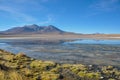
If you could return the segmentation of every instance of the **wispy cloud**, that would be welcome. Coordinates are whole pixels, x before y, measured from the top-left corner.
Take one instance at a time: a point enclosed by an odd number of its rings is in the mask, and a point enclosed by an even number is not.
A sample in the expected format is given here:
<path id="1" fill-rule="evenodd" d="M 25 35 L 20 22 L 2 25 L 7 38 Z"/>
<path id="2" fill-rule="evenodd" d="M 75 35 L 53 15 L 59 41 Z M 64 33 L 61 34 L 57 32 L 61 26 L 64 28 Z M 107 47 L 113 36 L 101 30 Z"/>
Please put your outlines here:
<path id="1" fill-rule="evenodd" d="M 39 0 L 42 2 L 47 2 L 56 1 L 58 0 Z"/>
<path id="2" fill-rule="evenodd" d="M 8 1 L 4 0 L 0 0 L 0 11 L 8 15 L 5 15 L 12 19 L 18 22 L 21 22 L 21 24 L 24 23 L 33 23 L 44 24 L 48 24 L 53 22 L 54 20 L 54 16 L 52 15 L 48 15 L 51 13 L 47 12 L 47 7 L 43 5 L 46 3 L 51 1 L 55 1 L 53 0 L 6 0 Z M 38 14 L 39 12 L 39 16 Z"/>
<path id="3" fill-rule="evenodd" d="M 97 0 L 93 2 L 88 6 L 88 13 L 86 13 L 83 17 L 87 18 L 92 17 L 97 15 L 100 15 L 106 13 L 106 12 L 113 12 L 113 11 L 117 11 L 120 10 L 120 0 Z M 88 13 L 89 13 L 89 14 Z"/>
<path id="4" fill-rule="evenodd" d="M 9 0 L 7 1 L 18 3 L 25 3 L 25 2 L 34 4 L 38 4 L 38 1 L 40 3 L 44 2 L 44 3 L 53 1 L 57 1 L 55 0 Z M 4 1 L 5 0 L 0 0 L 0 1 Z"/>
<path id="5" fill-rule="evenodd" d="M 6 6 L 0 6 L 0 11 L 2 11 L 6 12 L 12 16 L 14 17 L 12 18 L 16 18 L 18 20 L 24 20 L 28 22 L 37 20 L 33 17 L 31 16 L 30 16 L 27 14 L 21 12 L 13 8 Z"/>
<path id="6" fill-rule="evenodd" d="M 51 0 L 49 0 L 40 0 L 43 2 L 47 2 Z"/>
<path id="7" fill-rule="evenodd" d="M 24 12 L 23 9 L 25 9 L 24 4 L 22 7 L 20 3 L 21 1 L 21 3 L 26 1 L 28 0 L 10 0 L 4 1 L 6 0 L 0 0 L 0 11 L 4 12 L 10 15 L 11 17 L 12 18 L 19 21 L 20 20 L 22 20 L 28 22 L 36 21 L 37 19 L 34 17 Z M 30 4 L 33 3 L 35 2 L 30 2 Z"/>
<path id="8" fill-rule="evenodd" d="M 98 10 L 106 11 L 110 11 L 118 9 L 120 6 L 118 5 L 119 1 L 120 0 L 98 0 L 94 5 L 93 3 L 91 7 Z"/>
<path id="9" fill-rule="evenodd" d="M 44 21 L 39 22 L 38 24 L 43 25 L 52 23 L 54 20 L 53 15 L 47 15 L 47 19 Z"/>

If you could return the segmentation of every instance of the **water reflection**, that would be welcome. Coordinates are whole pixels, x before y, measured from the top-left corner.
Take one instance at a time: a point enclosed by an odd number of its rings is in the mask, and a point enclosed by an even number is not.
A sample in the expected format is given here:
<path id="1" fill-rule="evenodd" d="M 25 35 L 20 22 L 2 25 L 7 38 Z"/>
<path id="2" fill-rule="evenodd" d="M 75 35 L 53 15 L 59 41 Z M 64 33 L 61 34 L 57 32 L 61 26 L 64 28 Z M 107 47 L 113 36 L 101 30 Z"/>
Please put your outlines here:
<path id="1" fill-rule="evenodd" d="M 76 43 L 89 44 L 120 44 L 120 40 L 96 40 L 90 39 L 92 40 L 88 39 L 82 39 L 84 40 L 80 39 L 82 40 L 77 40 L 70 42 L 67 43 Z"/>
<path id="2" fill-rule="evenodd" d="M 23 52 L 27 54 L 25 55 L 29 55 L 28 56 L 36 58 L 36 59 L 49 60 L 61 63 L 76 63 L 91 64 L 108 65 L 106 64 L 113 65 L 119 65 L 120 63 L 120 41 L 118 40 L 101 40 L 103 41 L 96 40 L 98 41 L 92 40 L 76 40 L 78 41 L 70 40 L 0 40 L 0 48 L 10 51 L 14 53 Z"/>

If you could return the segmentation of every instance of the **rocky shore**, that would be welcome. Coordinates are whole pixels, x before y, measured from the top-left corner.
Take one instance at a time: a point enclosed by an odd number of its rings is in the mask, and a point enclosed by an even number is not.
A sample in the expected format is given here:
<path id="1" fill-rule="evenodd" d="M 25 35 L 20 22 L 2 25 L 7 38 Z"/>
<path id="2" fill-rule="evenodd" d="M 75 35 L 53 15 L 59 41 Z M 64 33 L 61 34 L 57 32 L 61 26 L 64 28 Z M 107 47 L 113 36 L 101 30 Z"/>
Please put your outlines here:
<path id="1" fill-rule="evenodd" d="M 110 66 L 102 66 L 92 65 L 74 64 L 60 64 L 50 61 L 46 61 L 38 60 L 28 57 L 22 53 L 14 54 L 0 49 L 0 80 L 120 80 L 120 68 L 108 65 Z"/>

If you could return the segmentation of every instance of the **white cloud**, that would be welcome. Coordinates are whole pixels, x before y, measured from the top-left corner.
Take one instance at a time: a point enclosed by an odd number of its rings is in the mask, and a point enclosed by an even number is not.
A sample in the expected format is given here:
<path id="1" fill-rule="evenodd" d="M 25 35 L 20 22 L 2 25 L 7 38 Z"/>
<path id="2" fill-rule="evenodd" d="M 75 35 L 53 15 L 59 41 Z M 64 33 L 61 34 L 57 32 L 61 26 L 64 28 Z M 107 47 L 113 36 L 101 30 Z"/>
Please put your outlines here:
<path id="1" fill-rule="evenodd" d="M 93 3 L 91 7 L 97 9 L 97 10 L 108 11 L 119 9 L 117 8 L 119 7 L 117 3 L 120 1 L 118 0 L 97 0 L 99 1 L 94 4 Z"/>
<path id="2" fill-rule="evenodd" d="M 14 8 L 6 6 L 1 6 L 0 4 L 0 11 L 2 11 L 6 12 L 12 16 L 14 18 L 18 20 L 24 20 L 28 22 L 31 22 L 36 20 L 34 17 L 30 16 L 27 14 L 25 14 L 21 12 L 18 10 L 17 10 Z"/>
<path id="3" fill-rule="evenodd" d="M 48 2 L 55 1 L 57 0 L 38 0 L 45 3 Z"/>
<path id="4" fill-rule="evenodd" d="M 37 11 L 35 12 L 39 11 L 38 12 L 42 10 L 46 10 L 46 8 L 40 3 L 44 2 L 48 2 L 50 0 L 0 0 L 0 11 L 6 12 L 7 13 L 13 18 L 16 20 L 20 21 L 21 20 L 28 22 L 34 22 L 38 20 L 36 17 L 31 16 L 31 13 L 27 12 L 29 13 L 25 13 L 29 10 L 30 11 L 34 11 L 32 12 Z"/>
<path id="5" fill-rule="evenodd" d="M 40 0 L 43 2 L 48 2 L 50 0 Z"/>
<path id="6" fill-rule="evenodd" d="M 119 4 L 120 0 L 96 0 L 92 2 L 88 7 L 88 13 L 85 14 L 81 17 L 87 18 L 92 17 L 98 15 L 100 15 L 107 12 L 117 11 L 120 10 L 120 5 Z"/>
<path id="7" fill-rule="evenodd" d="M 4 2 L 17 3 L 27 3 L 32 4 L 30 3 L 35 4 L 36 4 L 44 2 L 57 1 L 55 0 L 0 0 L 0 2 Z"/>
<path id="8" fill-rule="evenodd" d="M 49 24 L 53 22 L 54 20 L 52 15 L 48 15 L 47 18 L 47 20 L 39 22 L 38 24 L 42 25 L 47 24 Z"/>
<path id="9" fill-rule="evenodd" d="M 10 17 L 15 20 L 19 22 L 34 23 L 38 22 L 41 20 L 37 18 L 39 17 L 34 16 L 34 13 L 38 13 L 43 14 L 45 15 L 41 18 L 46 18 L 46 20 L 44 21 L 42 21 L 38 24 L 45 24 L 49 23 L 53 21 L 53 17 L 49 15 L 48 17 L 49 12 L 48 14 L 48 12 L 44 12 L 44 11 L 48 10 L 46 9 L 48 8 L 41 3 L 46 3 L 50 1 L 54 1 L 52 0 L 0 0 L 0 11 L 4 12 L 10 15 L 8 16 Z M 32 15 L 31 12 L 34 12 Z M 44 13 L 40 13 L 41 12 L 42 12 Z M 9 15 L 5 15 L 7 16 Z M 47 15 L 47 19 L 46 17 Z"/>

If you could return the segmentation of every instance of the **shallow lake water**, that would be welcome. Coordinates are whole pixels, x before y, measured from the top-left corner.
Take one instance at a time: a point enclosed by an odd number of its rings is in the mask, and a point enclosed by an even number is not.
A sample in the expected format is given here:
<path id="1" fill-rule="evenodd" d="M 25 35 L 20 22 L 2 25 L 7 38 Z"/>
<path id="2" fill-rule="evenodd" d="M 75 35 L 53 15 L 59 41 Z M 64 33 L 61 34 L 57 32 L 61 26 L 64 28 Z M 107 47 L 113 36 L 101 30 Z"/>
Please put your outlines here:
<path id="1" fill-rule="evenodd" d="M 14 40 L 0 39 L 0 49 L 3 49 L 12 52 L 16 54 L 20 52 L 22 52 L 31 57 L 42 60 L 49 60 L 54 61 L 60 63 L 77 63 L 88 64 L 105 65 L 113 65 L 120 66 L 120 40 L 55 40 L 51 41 L 45 40 Z"/>

